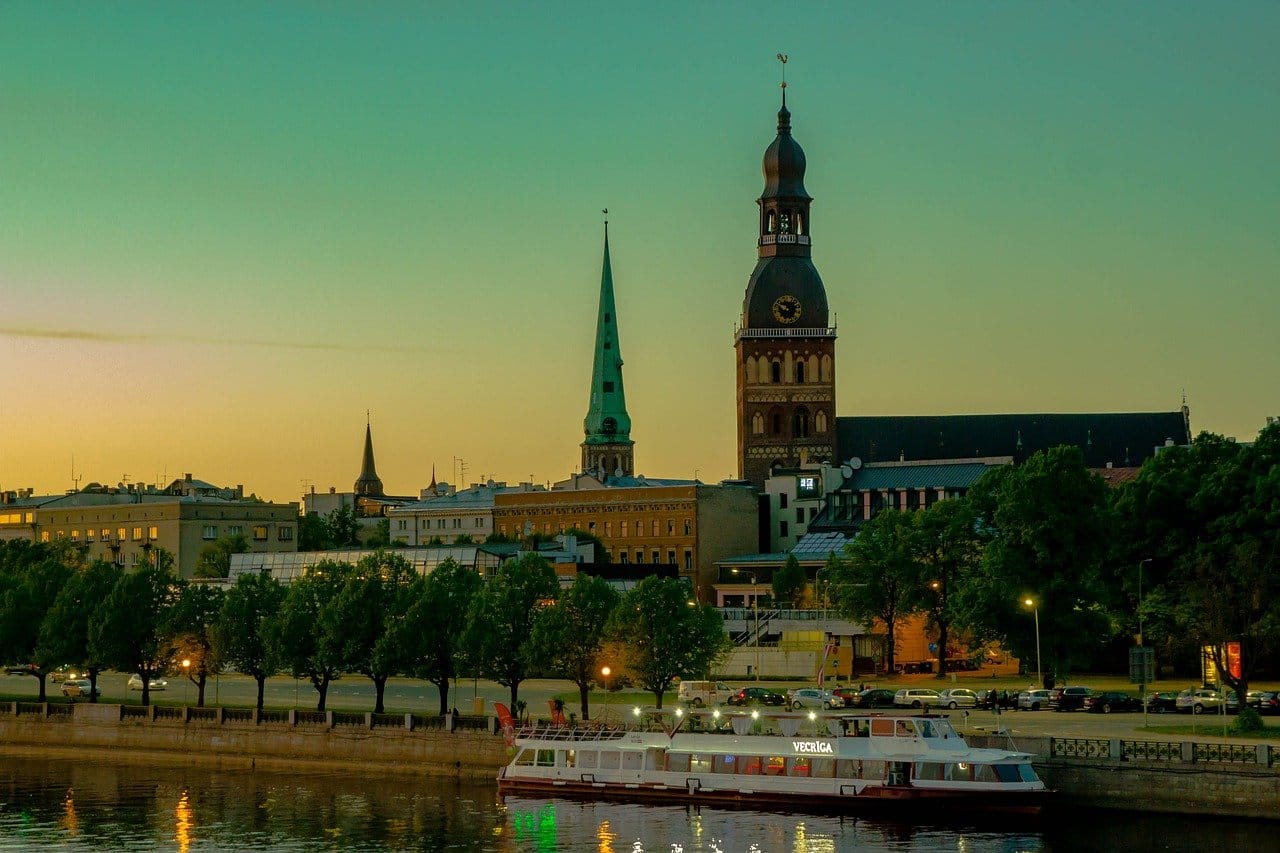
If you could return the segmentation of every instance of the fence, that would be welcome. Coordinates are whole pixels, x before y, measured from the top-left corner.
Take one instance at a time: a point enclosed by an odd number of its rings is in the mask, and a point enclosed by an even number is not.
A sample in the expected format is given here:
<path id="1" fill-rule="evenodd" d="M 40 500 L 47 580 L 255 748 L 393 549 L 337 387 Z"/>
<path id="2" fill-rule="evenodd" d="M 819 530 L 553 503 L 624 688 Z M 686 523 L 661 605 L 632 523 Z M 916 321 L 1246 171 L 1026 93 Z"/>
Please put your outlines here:
<path id="1" fill-rule="evenodd" d="M 1280 767 L 1280 747 L 1263 744 L 1205 741 L 1160 741 L 1093 738 L 1074 738 L 1050 737 L 1049 759 L 1110 760 L 1163 764 L 1206 764 L 1250 766 L 1263 769 Z"/>

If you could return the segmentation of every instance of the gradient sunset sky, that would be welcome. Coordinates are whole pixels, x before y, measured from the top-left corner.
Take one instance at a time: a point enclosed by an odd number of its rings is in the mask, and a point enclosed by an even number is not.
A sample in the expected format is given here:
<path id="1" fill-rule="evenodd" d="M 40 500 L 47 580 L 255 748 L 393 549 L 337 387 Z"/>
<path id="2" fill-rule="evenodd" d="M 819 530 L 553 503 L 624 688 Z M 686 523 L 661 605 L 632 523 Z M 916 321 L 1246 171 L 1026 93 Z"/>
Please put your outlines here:
<path id="1" fill-rule="evenodd" d="M 1186 389 L 1194 427 L 1252 439 L 1268 414 L 1280 416 L 1280 3 L 1252 3 L 408 3 L 4 3 L 0 10 L 0 488 L 70 489 L 73 462 L 84 482 L 157 481 L 187 472 L 279 500 L 297 500 L 308 484 L 349 490 L 358 472 L 366 409 L 371 411 L 379 471 L 390 493 L 411 494 L 465 458 L 469 479 L 556 480 L 576 469 L 586 409 L 601 258 L 601 208 L 609 207 L 613 270 L 638 472 L 713 481 L 736 474 L 733 331 L 754 257 L 761 154 L 775 134 L 780 50 L 790 54 L 788 99 L 796 137 L 808 153 L 814 256 L 838 319 L 838 414 L 1176 410 Z"/>

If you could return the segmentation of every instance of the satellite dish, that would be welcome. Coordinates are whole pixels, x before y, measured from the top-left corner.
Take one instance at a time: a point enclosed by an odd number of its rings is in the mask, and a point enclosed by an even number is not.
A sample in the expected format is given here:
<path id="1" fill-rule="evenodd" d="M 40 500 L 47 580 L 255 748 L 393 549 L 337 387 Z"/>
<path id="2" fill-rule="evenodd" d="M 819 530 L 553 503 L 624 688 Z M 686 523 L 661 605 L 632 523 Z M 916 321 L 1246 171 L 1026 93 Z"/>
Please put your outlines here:
<path id="1" fill-rule="evenodd" d="M 852 469 L 857 470 L 861 468 L 863 463 L 861 459 L 857 457 L 852 457 L 847 463 Z"/>
<path id="2" fill-rule="evenodd" d="M 843 478 L 847 479 L 853 476 L 854 469 L 850 464 L 845 464 L 841 466 L 840 470 Z"/>

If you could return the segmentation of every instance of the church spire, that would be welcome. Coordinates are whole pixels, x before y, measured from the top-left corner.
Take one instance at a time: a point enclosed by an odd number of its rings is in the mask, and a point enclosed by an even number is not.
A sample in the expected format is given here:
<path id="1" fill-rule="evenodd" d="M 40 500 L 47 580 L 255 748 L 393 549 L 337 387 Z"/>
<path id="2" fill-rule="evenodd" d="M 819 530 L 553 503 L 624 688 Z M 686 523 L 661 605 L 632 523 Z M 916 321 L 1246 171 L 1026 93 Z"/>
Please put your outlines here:
<path id="1" fill-rule="evenodd" d="M 582 471 L 594 471 L 600 476 L 633 474 L 633 443 L 630 437 L 631 422 L 626 410 L 622 371 L 623 360 L 621 356 L 616 314 L 606 218 L 605 223 L 604 249 L 589 407 L 584 423 L 585 438 L 582 444 Z"/>
<path id="2" fill-rule="evenodd" d="M 371 434 L 371 425 L 367 419 L 361 472 L 353 487 L 356 495 L 378 497 L 384 496 L 383 484 L 376 471 Z"/>

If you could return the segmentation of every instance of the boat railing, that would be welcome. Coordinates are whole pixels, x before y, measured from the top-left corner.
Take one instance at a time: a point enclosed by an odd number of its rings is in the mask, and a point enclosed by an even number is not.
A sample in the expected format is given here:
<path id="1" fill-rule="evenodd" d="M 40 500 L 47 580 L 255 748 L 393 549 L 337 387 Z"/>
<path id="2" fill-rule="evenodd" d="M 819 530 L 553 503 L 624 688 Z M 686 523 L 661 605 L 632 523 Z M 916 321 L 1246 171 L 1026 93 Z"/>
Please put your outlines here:
<path id="1" fill-rule="evenodd" d="M 613 740 L 624 738 L 628 733 L 628 729 L 604 726 L 596 727 L 575 727 L 552 725 L 533 725 L 520 728 L 516 734 L 517 738 L 550 741 Z"/>

